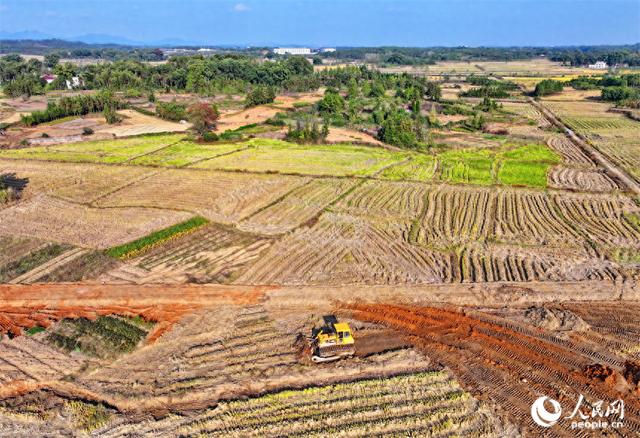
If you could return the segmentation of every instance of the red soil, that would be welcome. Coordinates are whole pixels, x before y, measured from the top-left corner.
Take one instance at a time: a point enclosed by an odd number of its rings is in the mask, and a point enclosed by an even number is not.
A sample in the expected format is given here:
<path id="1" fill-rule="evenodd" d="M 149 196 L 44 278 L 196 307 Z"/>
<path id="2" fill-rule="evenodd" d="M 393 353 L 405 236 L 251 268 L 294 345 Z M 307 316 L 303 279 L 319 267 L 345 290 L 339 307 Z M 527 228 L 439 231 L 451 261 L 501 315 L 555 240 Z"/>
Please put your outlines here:
<path id="1" fill-rule="evenodd" d="M 413 307 L 378 304 L 354 304 L 343 306 L 351 310 L 355 318 L 365 321 L 379 323 L 401 331 L 415 346 L 424 350 L 429 356 L 450 368 L 466 389 L 479 396 L 497 403 L 501 409 L 509 413 L 509 418 L 519 422 L 521 427 L 533 436 L 541 434 L 541 430 L 532 421 L 528 413 L 532 402 L 541 395 L 556 398 L 569 413 L 582 393 L 588 400 L 601 400 L 612 401 L 622 397 L 626 406 L 625 424 L 627 432 L 640 433 L 640 398 L 632 392 L 621 393 L 621 386 L 601 378 L 613 364 L 593 366 L 594 358 L 607 359 L 582 344 L 576 344 L 553 337 L 542 329 L 530 328 L 471 311 L 426 307 Z M 559 429 L 568 426 L 569 422 L 553 428 L 553 436 L 572 436 L 572 431 Z"/>

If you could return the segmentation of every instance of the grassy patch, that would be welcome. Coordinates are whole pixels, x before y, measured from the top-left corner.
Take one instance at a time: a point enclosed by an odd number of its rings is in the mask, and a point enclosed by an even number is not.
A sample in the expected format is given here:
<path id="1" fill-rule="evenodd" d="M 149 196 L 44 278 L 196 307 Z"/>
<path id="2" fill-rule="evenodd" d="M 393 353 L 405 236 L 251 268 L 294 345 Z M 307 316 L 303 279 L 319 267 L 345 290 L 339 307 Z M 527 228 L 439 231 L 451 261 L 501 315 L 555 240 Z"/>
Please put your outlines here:
<path id="1" fill-rule="evenodd" d="M 28 336 L 32 336 L 38 333 L 42 332 L 46 330 L 44 327 L 39 326 L 35 326 L 26 330 L 25 333 Z"/>
<path id="2" fill-rule="evenodd" d="M 73 400 L 66 403 L 69 410 L 70 411 L 76 427 L 87 432 L 90 432 L 103 426 L 108 422 L 111 417 L 111 415 L 105 406 L 101 404 L 86 403 L 78 400 Z"/>
<path id="3" fill-rule="evenodd" d="M 247 150 L 201 162 L 192 167 L 200 168 L 245 171 L 317 175 L 334 175 L 338 176 L 355 175 L 370 175 L 390 164 L 404 160 L 410 154 L 402 152 L 394 152 L 378 148 L 347 144 L 327 145 L 300 145 L 272 139 L 255 139 L 239 144 L 251 146 Z"/>
<path id="4" fill-rule="evenodd" d="M 236 144 L 203 144 L 187 141 L 181 141 L 177 143 L 153 153 L 134 159 L 129 163 L 139 165 L 181 167 L 192 163 L 196 161 L 212 158 L 240 149 L 242 147 Z"/>
<path id="5" fill-rule="evenodd" d="M 192 231 L 208 223 L 207 219 L 200 217 L 195 217 L 186 221 L 155 232 L 134 241 L 118 246 L 106 250 L 106 254 L 112 257 L 120 259 L 125 259 L 133 257 L 157 245 Z"/>
<path id="6" fill-rule="evenodd" d="M 445 181 L 487 185 L 493 182 L 492 170 L 494 163 L 495 155 L 491 150 L 485 149 L 470 149 L 472 150 L 451 151 L 443 153 L 438 156 L 441 168 L 440 178 Z"/>
<path id="7" fill-rule="evenodd" d="M 4 266 L 0 267 L 0 282 L 5 283 L 24 274 L 58 256 L 73 247 L 66 245 L 52 244 L 33 252 L 24 257 L 19 260 L 10 263 Z"/>
<path id="8" fill-rule="evenodd" d="M 380 176 L 384 179 L 395 180 L 407 180 L 428 181 L 433 179 L 435 171 L 435 167 L 436 161 L 434 157 L 429 155 L 422 154 L 412 157 L 410 162 L 398 165 L 391 166 L 383 171 Z"/>
<path id="9" fill-rule="evenodd" d="M 131 322 L 130 318 L 110 316 L 102 316 L 93 321 L 84 318 L 74 319 L 66 319 L 57 324 L 46 337 L 47 342 L 68 352 L 76 351 L 92 357 L 107 358 L 112 358 L 124 353 L 133 351 L 141 340 L 145 338 L 149 330 L 142 328 L 136 323 Z"/>
<path id="10" fill-rule="evenodd" d="M 181 140 L 185 136 L 178 134 L 168 134 L 163 135 L 148 135 L 119 139 L 82 142 L 50 146 L 4 150 L 0 151 L 0 157 L 71 162 L 114 163 L 123 163 L 136 156 L 148 153 Z"/>
<path id="11" fill-rule="evenodd" d="M 547 184 L 547 174 L 549 165 L 545 163 L 533 162 L 523 162 L 508 160 L 503 162 L 498 173 L 498 179 L 500 183 L 507 185 L 520 186 L 539 187 L 544 188 Z"/>

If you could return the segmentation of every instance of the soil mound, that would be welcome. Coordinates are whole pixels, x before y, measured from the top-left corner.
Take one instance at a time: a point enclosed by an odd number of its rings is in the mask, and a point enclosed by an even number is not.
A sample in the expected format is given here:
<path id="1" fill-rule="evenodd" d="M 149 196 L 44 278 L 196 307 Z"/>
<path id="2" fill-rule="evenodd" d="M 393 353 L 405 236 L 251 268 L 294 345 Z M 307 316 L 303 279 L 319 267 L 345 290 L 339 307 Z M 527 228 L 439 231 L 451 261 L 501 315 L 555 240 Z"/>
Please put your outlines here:
<path id="1" fill-rule="evenodd" d="M 541 307 L 529 307 L 524 312 L 524 316 L 527 322 L 537 327 L 555 331 L 583 331 L 589 329 L 589 325 L 581 318 L 569 310 Z"/>

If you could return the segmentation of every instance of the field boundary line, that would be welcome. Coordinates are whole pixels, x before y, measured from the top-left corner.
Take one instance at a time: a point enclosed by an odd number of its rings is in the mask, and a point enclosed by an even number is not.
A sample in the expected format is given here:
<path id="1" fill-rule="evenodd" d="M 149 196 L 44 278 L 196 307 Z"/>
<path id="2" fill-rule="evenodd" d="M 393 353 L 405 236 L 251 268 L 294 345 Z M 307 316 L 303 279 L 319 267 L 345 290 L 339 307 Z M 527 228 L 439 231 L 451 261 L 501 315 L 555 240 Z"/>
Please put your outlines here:
<path id="1" fill-rule="evenodd" d="M 166 171 L 166 169 L 160 169 L 154 172 L 151 172 L 131 181 L 128 182 L 110 191 L 100 195 L 93 199 L 89 201 L 89 205 L 94 207 L 99 208 L 97 204 L 94 204 L 98 201 L 116 193 L 133 185 Z"/>
<path id="2" fill-rule="evenodd" d="M 240 219 L 237 224 L 239 224 L 253 217 L 263 211 L 281 202 L 285 199 L 295 191 L 311 184 L 315 180 L 311 177 L 309 180 L 293 188 L 271 202 L 265 205 L 250 213 L 246 216 Z"/>
<path id="3" fill-rule="evenodd" d="M 184 168 L 188 168 L 193 165 L 206 161 L 233 154 L 250 149 L 251 146 L 244 146 L 246 147 L 239 148 L 232 151 L 227 152 L 223 153 L 210 157 L 202 158 L 186 164 L 179 166 L 174 167 L 180 169 Z"/>
<path id="4" fill-rule="evenodd" d="M 172 143 L 170 143 L 152 151 L 147 152 L 142 154 L 139 154 L 130 158 L 124 162 L 126 166 L 127 165 L 130 164 L 133 160 L 149 155 L 150 155 L 165 149 L 177 144 L 184 140 L 184 138 L 181 139 L 176 141 Z"/>

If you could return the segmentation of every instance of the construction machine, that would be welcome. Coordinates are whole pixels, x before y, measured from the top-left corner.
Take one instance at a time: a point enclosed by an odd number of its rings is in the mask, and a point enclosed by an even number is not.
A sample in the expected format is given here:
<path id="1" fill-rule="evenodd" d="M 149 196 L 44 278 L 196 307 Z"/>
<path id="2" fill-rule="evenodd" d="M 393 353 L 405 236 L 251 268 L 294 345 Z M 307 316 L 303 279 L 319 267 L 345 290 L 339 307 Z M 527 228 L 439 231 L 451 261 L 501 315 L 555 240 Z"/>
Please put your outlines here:
<path id="1" fill-rule="evenodd" d="M 311 345 L 312 343 L 312 361 L 316 363 L 327 362 L 337 360 L 343 357 L 349 357 L 355 355 L 355 340 L 348 323 L 340 323 L 334 315 L 323 316 L 324 326 L 312 329 Z"/>

